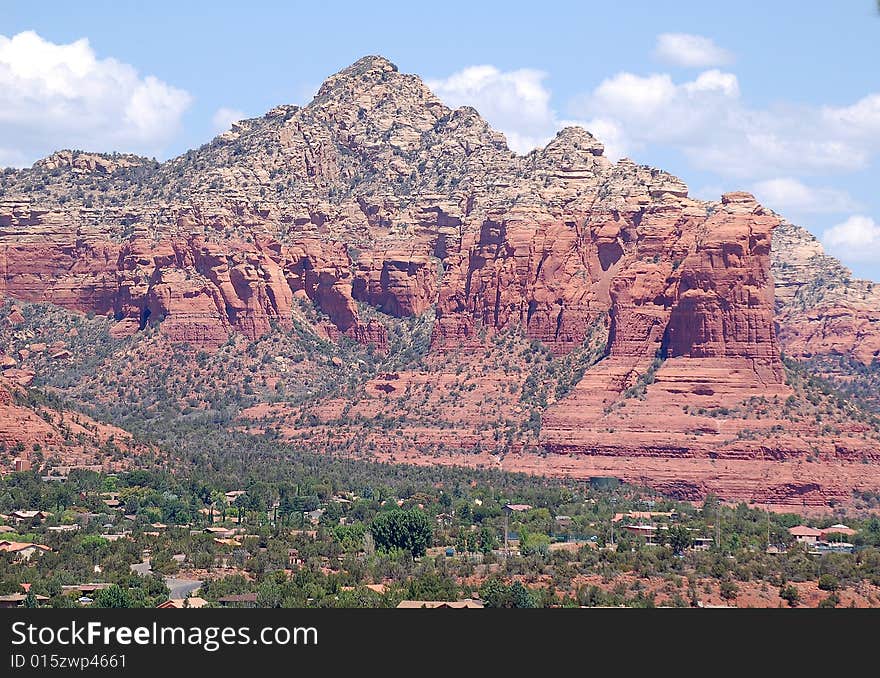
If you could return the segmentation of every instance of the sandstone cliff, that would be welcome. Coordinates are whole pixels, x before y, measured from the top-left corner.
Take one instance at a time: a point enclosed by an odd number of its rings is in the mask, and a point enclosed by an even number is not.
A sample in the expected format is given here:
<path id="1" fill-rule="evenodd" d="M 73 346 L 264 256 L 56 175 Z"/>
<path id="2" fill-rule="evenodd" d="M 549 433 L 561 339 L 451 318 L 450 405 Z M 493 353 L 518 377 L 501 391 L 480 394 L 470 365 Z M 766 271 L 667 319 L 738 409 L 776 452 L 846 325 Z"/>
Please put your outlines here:
<path id="1" fill-rule="evenodd" d="M 448 109 L 416 76 L 403 74 L 383 57 L 367 57 L 327 79 L 308 106 L 278 106 L 261 117 L 239 122 L 207 144 L 162 164 L 133 156 L 61 151 L 25 170 L 0 174 L 0 296 L 110 317 L 118 340 L 155 326 L 164 340 L 213 350 L 240 335 L 252 340 L 307 324 L 316 335 L 336 340 L 346 337 L 384 353 L 391 350 L 387 318 L 434 318 L 430 354 L 443 376 L 435 380 L 414 372 L 364 385 L 363 397 L 377 401 L 411 384 L 454 389 L 458 366 L 515 331 L 544 345 L 576 377 L 540 399 L 536 410 L 504 406 L 504 413 L 542 431 L 530 444 L 551 451 L 616 459 L 646 457 L 753 460 L 760 456 L 794 459 L 823 452 L 848 460 L 874 457 L 864 422 L 843 422 L 833 441 L 823 440 L 818 422 L 793 424 L 786 404 L 796 395 L 779 353 L 803 359 L 838 353 L 868 365 L 880 352 L 880 294 L 868 282 L 856 281 L 806 233 L 759 205 L 748 193 L 728 193 L 716 202 L 696 201 L 676 176 L 626 160 L 610 163 L 600 141 L 581 128 L 565 128 L 545 147 L 518 157 L 473 108 Z M 473 388 L 500 400 L 512 376 L 505 373 L 484 373 Z M 338 400 L 315 407 L 340 418 L 350 404 Z M 607 344 L 594 356 L 596 325 L 607 331 Z M 385 411 L 373 401 L 364 411 Z M 591 360 L 574 366 L 570 356 Z M 412 436 L 430 436 L 422 426 Z M 789 426 L 797 435 L 778 435 Z"/>

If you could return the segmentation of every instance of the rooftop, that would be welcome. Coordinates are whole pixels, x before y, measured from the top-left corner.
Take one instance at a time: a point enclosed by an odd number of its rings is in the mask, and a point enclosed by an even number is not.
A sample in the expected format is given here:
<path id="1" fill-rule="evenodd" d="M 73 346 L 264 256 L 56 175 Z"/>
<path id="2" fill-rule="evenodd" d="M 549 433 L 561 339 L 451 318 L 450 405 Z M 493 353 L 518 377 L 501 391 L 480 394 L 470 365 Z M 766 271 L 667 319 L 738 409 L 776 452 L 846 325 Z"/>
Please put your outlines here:
<path id="1" fill-rule="evenodd" d="M 428 608 L 434 609 L 443 608 L 462 609 L 466 608 L 475 609 L 481 609 L 485 607 L 482 601 L 471 599 L 465 599 L 456 601 L 430 601 L 404 600 L 399 603 L 397 607 L 413 609 Z"/>
<path id="2" fill-rule="evenodd" d="M 191 597 L 183 599 L 170 599 L 157 606 L 159 608 L 175 608 L 177 609 L 190 608 L 194 609 L 203 607 L 208 605 L 208 601 L 200 597 Z"/>
<path id="3" fill-rule="evenodd" d="M 799 525 L 789 529 L 789 533 L 793 536 L 798 537 L 798 536 L 811 537 L 822 537 L 822 531 L 805 525 Z"/>
<path id="4" fill-rule="evenodd" d="M 0 543 L 0 551 L 9 552 L 18 552 L 26 549 L 30 547 L 34 547 L 41 550 L 50 551 L 53 549 L 45 545 L 28 542 L 15 542 L 7 540 L 2 540 Z"/>

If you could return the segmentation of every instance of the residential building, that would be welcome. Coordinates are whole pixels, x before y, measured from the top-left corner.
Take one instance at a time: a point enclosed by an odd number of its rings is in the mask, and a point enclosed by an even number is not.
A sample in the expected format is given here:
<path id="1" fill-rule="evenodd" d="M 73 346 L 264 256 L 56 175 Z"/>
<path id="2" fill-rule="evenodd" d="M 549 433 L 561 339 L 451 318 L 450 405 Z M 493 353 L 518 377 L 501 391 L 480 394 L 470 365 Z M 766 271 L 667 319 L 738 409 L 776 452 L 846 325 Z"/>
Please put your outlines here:
<path id="1" fill-rule="evenodd" d="M 714 541 L 713 537 L 695 537 L 692 541 L 692 549 L 696 551 L 709 551 Z"/>
<path id="2" fill-rule="evenodd" d="M 169 609 L 173 608 L 180 609 L 188 608 L 193 609 L 204 607 L 209 604 L 204 598 L 198 597 L 187 597 L 189 598 L 177 599 L 170 599 L 158 605 L 157 608 L 162 609 Z"/>
<path id="3" fill-rule="evenodd" d="M 828 541 L 836 540 L 838 541 L 842 541 L 844 537 L 850 537 L 856 534 L 857 531 L 843 524 L 836 524 L 821 530 L 821 539 Z"/>
<path id="4" fill-rule="evenodd" d="M 235 530 L 222 527 L 208 527 L 204 529 L 204 532 L 212 535 L 217 538 L 223 539 L 227 539 L 231 538 L 235 536 Z"/>
<path id="5" fill-rule="evenodd" d="M 656 535 L 657 527 L 652 525 L 642 524 L 635 525 L 628 525 L 624 526 L 624 529 L 631 533 L 645 538 L 647 544 L 653 544 L 655 543 L 654 539 Z"/>
<path id="6" fill-rule="evenodd" d="M 799 525 L 789 529 L 789 534 L 795 537 L 795 539 L 798 543 L 802 543 L 810 545 L 815 545 L 819 539 L 823 537 L 822 531 L 805 525 Z"/>
<path id="7" fill-rule="evenodd" d="M 431 601 L 403 600 L 397 606 L 397 608 L 412 609 L 430 608 L 431 609 L 482 609 L 485 607 L 483 601 L 472 599 L 464 599 L 455 601 Z"/>
<path id="8" fill-rule="evenodd" d="M 24 607 L 27 596 L 25 593 L 14 593 L 0 596 L 0 608 Z M 49 598 L 47 596 L 37 595 L 35 597 L 38 603 L 41 604 L 48 602 Z"/>
<path id="9" fill-rule="evenodd" d="M 108 582 L 100 582 L 98 583 L 87 583 L 71 585 L 62 585 L 61 590 L 63 594 L 67 594 L 77 592 L 84 596 L 90 596 L 96 592 L 102 590 L 111 586 L 112 584 Z"/>
<path id="10" fill-rule="evenodd" d="M 224 607 L 244 607 L 251 608 L 256 607 L 257 597 L 257 593 L 248 593 L 246 594 L 235 594 L 222 597 L 218 601 L 219 604 Z"/>
<path id="11" fill-rule="evenodd" d="M 52 551 L 52 549 L 48 546 L 40 544 L 2 540 L 0 543 L 0 551 L 15 554 L 15 559 L 20 562 L 30 560 L 36 554 Z"/>
<path id="12" fill-rule="evenodd" d="M 16 510 L 11 513 L 9 517 L 17 523 L 20 523 L 36 519 L 41 522 L 45 521 L 49 517 L 50 513 L 40 510 Z"/>

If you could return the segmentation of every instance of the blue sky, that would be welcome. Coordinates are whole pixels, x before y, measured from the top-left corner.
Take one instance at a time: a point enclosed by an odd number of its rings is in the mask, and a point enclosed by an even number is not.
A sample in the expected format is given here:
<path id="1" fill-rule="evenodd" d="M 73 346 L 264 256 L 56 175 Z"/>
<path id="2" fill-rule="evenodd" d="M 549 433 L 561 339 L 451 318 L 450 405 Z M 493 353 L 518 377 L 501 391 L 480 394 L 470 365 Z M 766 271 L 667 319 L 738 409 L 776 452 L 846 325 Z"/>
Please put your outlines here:
<path id="1" fill-rule="evenodd" d="M 609 155 L 661 167 L 685 179 L 696 197 L 713 198 L 734 187 L 753 191 L 766 204 L 809 229 L 859 275 L 880 280 L 880 19 L 875 0 L 741 2 L 598 2 L 486 3 L 448 1 L 424 6 L 411 3 L 222 2 L 108 1 L 47 3 L 5 1 L 0 26 L 0 165 L 27 165 L 58 147 L 132 151 L 164 159 L 205 142 L 239 115 L 255 116 L 280 103 L 306 103 L 323 78 L 367 54 L 383 54 L 405 71 L 420 74 L 449 105 L 472 104 L 521 151 L 545 141 L 563 124 L 584 124 L 607 144 Z"/>

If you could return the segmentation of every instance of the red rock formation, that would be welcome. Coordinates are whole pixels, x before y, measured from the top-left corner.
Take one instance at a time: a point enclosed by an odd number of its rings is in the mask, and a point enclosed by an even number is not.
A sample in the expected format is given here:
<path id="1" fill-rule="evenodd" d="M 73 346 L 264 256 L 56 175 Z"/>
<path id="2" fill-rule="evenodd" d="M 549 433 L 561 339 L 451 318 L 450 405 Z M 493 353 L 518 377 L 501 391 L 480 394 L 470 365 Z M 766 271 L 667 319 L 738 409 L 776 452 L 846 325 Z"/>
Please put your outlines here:
<path id="1" fill-rule="evenodd" d="M 767 383 L 781 383 L 783 378 L 780 354 L 773 323 L 774 291 L 769 259 L 772 231 L 778 220 L 758 206 L 752 195 L 739 193 L 723 195 L 722 203 L 725 207 L 714 213 L 697 232 L 695 249 L 684 259 L 675 273 L 676 281 L 672 308 L 665 337 L 665 350 L 668 357 L 683 356 L 697 358 L 744 359 L 750 362 L 761 380 Z"/>
<path id="2" fill-rule="evenodd" d="M 771 232 L 778 221 L 747 194 L 726 194 L 718 211 L 702 219 L 671 208 L 650 212 L 640 221 L 632 249 L 624 256 L 636 259 L 611 281 L 611 324 L 607 357 L 587 373 L 569 396 L 551 406 L 545 414 L 541 438 L 544 446 L 553 451 L 598 454 L 701 456 L 708 454 L 752 455 L 760 446 L 735 436 L 747 428 L 771 428 L 746 416 L 720 425 L 715 419 L 683 413 L 683 407 L 707 410 L 736 407 L 752 396 L 782 401 L 792 392 L 786 387 L 773 322 L 773 287 L 769 260 Z M 808 444 L 788 442 L 785 453 L 804 454 Z M 663 240 L 672 259 L 656 246 Z"/>
<path id="3" fill-rule="evenodd" d="M 156 240 L 137 235 L 120 245 L 94 236 L 86 240 L 31 210 L 24 214 L 6 213 L 10 233 L 0 232 L 0 292 L 20 300 L 52 303 L 72 310 L 112 315 L 118 322 L 110 332 L 115 336 L 127 336 L 150 324 L 160 323 L 161 331 L 171 340 L 210 345 L 222 344 L 233 330 L 252 338 L 265 334 L 273 322 L 289 327 L 294 293 L 300 290 L 328 316 L 338 332 L 357 340 L 385 347 L 384 331 L 376 323 L 362 324 L 352 296 L 351 264 L 343 244 L 309 239 L 284 247 L 267 235 L 253 242 L 230 240 L 221 245 L 198 235 Z M 11 237 L 26 222 L 29 227 L 45 227 L 49 234 L 24 240 Z M 395 289 L 407 305 L 406 289 Z"/>
<path id="4" fill-rule="evenodd" d="M 750 461 L 760 454 L 799 458 L 814 450 L 841 457 L 875 458 L 857 421 L 847 421 L 833 439 L 780 416 L 779 405 L 788 398 L 774 325 L 774 281 L 770 273 L 771 233 L 780 221 L 745 193 L 729 193 L 718 204 L 689 199 L 685 184 L 660 170 L 605 158 L 602 144 L 584 130 L 566 127 L 544 148 L 518 157 L 472 108 L 447 109 L 417 77 L 404 74 L 382 57 L 366 57 L 328 79 L 308 107 L 282 106 L 239 124 L 196 151 L 160 164 L 144 159 L 65 152 L 0 179 L 10 198 L 0 202 L 0 295 L 114 316 L 117 337 L 157 322 L 166 338 L 206 345 L 220 344 L 234 331 L 255 339 L 275 324 L 288 327 L 308 303 L 322 311 L 316 326 L 331 339 L 346 336 L 384 352 L 388 344 L 383 324 L 359 314 L 359 301 L 396 316 L 419 316 L 435 305 L 434 360 L 454 362 L 481 354 L 492 334 L 518 327 L 562 356 L 579 347 L 599 317 L 608 317 L 609 339 L 604 359 L 587 370 L 574 392 L 545 411 L 541 442 L 548 450 L 611 460 L 648 458 L 699 461 L 698 471 L 658 475 L 679 495 L 712 487 L 701 479 L 710 455 Z M 847 353 L 867 363 L 880 354 L 880 293 L 866 282 L 854 284 L 807 238 L 782 224 L 784 258 L 773 261 L 779 279 L 776 315 L 783 349 L 801 358 L 824 352 Z M 488 430 L 500 410 L 493 404 L 479 415 L 470 408 L 460 416 L 485 416 L 481 430 L 468 433 L 473 443 L 500 444 Z M 508 374 L 485 374 L 485 393 L 499 399 L 510 385 Z M 761 419 L 747 402 L 754 397 L 771 401 Z M 522 405 L 503 412 L 518 421 L 535 414 Z M 812 480 L 798 477 L 779 492 L 811 487 Z M 396 386 L 384 382 L 372 398 L 390 397 Z M 439 387 L 457 382 L 459 370 L 450 370 Z M 458 430 L 443 432 L 444 442 L 461 437 Z M 32 351 L 18 347 L 23 361 Z"/>
<path id="5" fill-rule="evenodd" d="M 479 229 L 464 234 L 460 252 L 449 255 L 439 296 L 433 344 L 438 348 L 482 343 L 481 332 L 493 333 L 516 324 L 524 327 L 528 337 L 545 342 L 557 353 L 566 353 L 583 340 L 588 326 L 605 308 L 600 287 L 592 285 L 592 276 L 599 266 L 591 267 L 579 230 L 573 222 L 536 221 L 526 217 L 512 216 L 482 221 Z"/>
<path id="6" fill-rule="evenodd" d="M 83 242 L 72 238 L 63 243 L 40 242 L 24 242 L 8 245 L 0 245 L 0 270 L 3 274 L 0 278 L 0 291 L 11 297 L 25 301 L 48 302 L 71 309 L 106 313 L 113 309 L 113 299 L 117 287 L 115 271 L 119 248 L 113 243 L 101 243 Z"/>
<path id="7" fill-rule="evenodd" d="M 298 291 L 329 316 L 331 324 L 325 328 L 330 338 L 345 335 L 365 345 L 372 344 L 383 353 L 387 348 L 387 334 L 381 324 L 372 321 L 365 324 L 361 321 L 352 293 L 351 263 L 344 246 L 339 243 L 325 243 L 318 240 L 308 240 L 282 249 L 284 277 L 295 296 Z"/>
<path id="8" fill-rule="evenodd" d="M 352 293 L 354 298 L 376 307 L 391 315 L 398 317 L 418 316 L 428 310 L 434 303 L 437 293 L 437 262 L 427 255 L 403 251 L 385 250 L 385 251 L 365 253 L 357 261 Z"/>
<path id="9" fill-rule="evenodd" d="M 13 308 L 7 317 L 7 321 L 13 325 L 19 325 L 25 320 L 19 308 L 13 307 Z"/>

